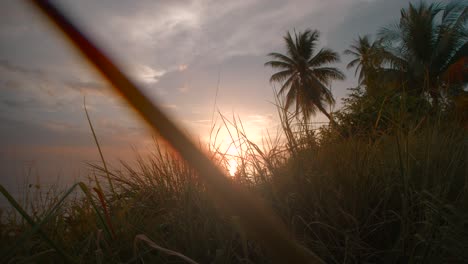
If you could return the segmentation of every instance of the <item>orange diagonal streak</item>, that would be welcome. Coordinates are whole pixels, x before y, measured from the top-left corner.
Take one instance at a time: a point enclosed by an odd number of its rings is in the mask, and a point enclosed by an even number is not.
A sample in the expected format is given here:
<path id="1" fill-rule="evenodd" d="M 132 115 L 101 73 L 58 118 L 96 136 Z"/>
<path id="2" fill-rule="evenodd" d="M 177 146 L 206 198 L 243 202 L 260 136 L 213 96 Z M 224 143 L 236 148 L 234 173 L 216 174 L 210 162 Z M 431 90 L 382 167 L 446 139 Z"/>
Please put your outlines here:
<path id="1" fill-rule="evenodd" d="M 217 166 L 213 164 L 209 158 L 191 142 L 161 110 L 146 97 L 142 93 L 111 60 L 108 56 L 94 44 L 81 32 L 57 9 L 47 0 L 31 0 L 68 38 L 71 42 L 81 53 L 112 85 L 115 91 L 119 93 L 153 129 L 163 137 L 188 163 L 198 171 L 200 176 L 205 182 L 211 196 L 221 207 L 238 216 L 241 223 L 247 234 L 261 243 L 271 252 L 274 262 L 281 263 L 317 263 L 322 261 L 312 253 L 298 245 L 291 237 L 285 227 L 271 209 L 261 203 L 259 199 L 240 186 L 232 183 Z"/>

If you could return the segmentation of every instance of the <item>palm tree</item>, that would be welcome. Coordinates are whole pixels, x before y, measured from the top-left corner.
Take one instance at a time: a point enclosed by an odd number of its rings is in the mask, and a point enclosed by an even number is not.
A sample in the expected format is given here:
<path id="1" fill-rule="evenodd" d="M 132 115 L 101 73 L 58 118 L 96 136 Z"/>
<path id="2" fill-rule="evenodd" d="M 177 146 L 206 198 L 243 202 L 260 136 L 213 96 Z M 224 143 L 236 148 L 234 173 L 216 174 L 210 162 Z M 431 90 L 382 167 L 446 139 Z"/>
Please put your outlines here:
<path id="1" fill-rule="evenodd" d="M 443 92 L 442 88 L 447 87 L 447 78 L 443 77 L 451 75 L 447 72 L 454 68 L 450 66 L 467 56 L 468 37 L 467 26 L 468 11 L 466 2 L 460 1 L 452 1 L 445 5 L 434 3 L 429 5 L 423 2 L 416 6 L 409 4 L 408 9 L 402 9 L 399 23 L 391 27 L 383 28 L 379 34 L 386 43 L 385 48 L 391 56 L 386 57 L 388 64 L 402 76 L 408 85 L 407 89 L 418 94 L 428 93 L 432 99 L 433 105 L 437 106 Z"/>
<path id="2" fill-rule="evenodd" d="M 355 76 L 358 76 L 359 85 L 365 85 L 367 93 L 374 94 L 378 92 L 376 90 L 378 86 L 377 83 L 379 79 L 383 79 L 381 73 L 385 70 L 382 66 L 385 57 L 384 55 L 385 51 L 382 46 L 380 40 L 375 41 L 371 41 L 368 35 L 362 37 L 360 36 L 350 47 L 344 51 L 344 55 L 350 55 L 354 57 L 347 65 L 347 69 L 355 68 Z"/>
<path id="3" fill-rule="evenodd" d="M 285 108 L 288 109 L 295 104 L 295 116 L 301 113 L 304 120 L 308 120 L 310 116 L 316 114 L 317 110 L 321 112 L 333 123 L 333 119 L 325 109 L 327 104 L 333 104 L 334 100 L 331 91 L 326 87 L 334 80 L 343 80 L 345 77 L 341 71 L 333 67 L 325 65 L 339 61 L 339 54 L 329 49 L 324 47 L 314 54 L 319 36 L 318 30 L 307 30 L 299 33 L 294 32 L 294 38 L 289 31 L 284 38 L 287 50 L 286 55 L 279 53 L 271 53 L 267 55 L 274 60 L 266 62 L 265 65 L 280 70 L 271 76 L 270 81 L 283 83 L 278 93 L 280 95 L 286 94 Z"/>

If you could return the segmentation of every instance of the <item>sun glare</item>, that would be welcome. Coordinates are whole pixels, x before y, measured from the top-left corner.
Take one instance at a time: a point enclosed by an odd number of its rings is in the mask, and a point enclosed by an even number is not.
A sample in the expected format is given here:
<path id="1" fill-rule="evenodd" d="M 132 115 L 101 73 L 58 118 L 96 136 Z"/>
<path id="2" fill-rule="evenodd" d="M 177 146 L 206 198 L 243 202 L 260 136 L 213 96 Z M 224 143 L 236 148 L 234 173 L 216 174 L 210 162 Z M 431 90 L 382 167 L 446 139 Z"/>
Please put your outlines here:
<path id="1" fill-rule="evenodd" d="M 234 176 L 237 171 L 238 164 L 236 160 L 234 159 L 230 159 L 228 162 L 228 168 L 230 176 Z"/>

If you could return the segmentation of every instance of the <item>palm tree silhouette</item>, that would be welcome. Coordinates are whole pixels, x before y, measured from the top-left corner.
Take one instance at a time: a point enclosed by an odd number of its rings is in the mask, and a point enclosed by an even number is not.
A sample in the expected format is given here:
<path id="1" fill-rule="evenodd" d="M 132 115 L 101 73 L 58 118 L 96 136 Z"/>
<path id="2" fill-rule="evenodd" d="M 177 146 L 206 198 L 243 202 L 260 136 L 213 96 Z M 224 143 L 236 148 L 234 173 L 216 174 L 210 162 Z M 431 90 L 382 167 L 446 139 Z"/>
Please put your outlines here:
<path id="1" fill-rule="evenodd" d="M 350 47 L 351 48 L 345 50 L 343 54 L 352 56 L 353 58 L 347 65 L 347 69 L 355 68 L 355 76 L 358 76 L 359 85 L 365 85 L 368 93 L 369 89 L 373 89 L 377 78 L 382 69 L 382 65 L 384 56 L 383 55 L 384 51 L 380 40 L 375 41 L 371 41 L 368 35 L 364 36 L 359 36 Z"/>
<path id="2" fill-rule="evenodd" d="M 333 124 L 335 123 L 331 116 L 325 109 L 326 105 L 334 104 L 334 100 L 331 91 L 326 87 L 334 80 L 342 80 L 346 77 L 338 68 L 323 66 L 325 65 L 339 61 L 339 54 L 330 49 L 324 47 L 314 54 L 319 36 L 318 30 L 308 30 L 298 33 L 294 32 L 294 37 L 288 32 L 284 39 L 286 43 L 287 52 L 286 55 L 274 52 L 267 55 L 274 60 L 266 62 L 265 65 L 280 70 L 271 76 L 270 82 L 277 82 L 282 84 L 278 94 L 283 96 L 286 92 L 285 108 L 288 109 L 295 104 L 295 116 L 301 113 L 304 120 L 308 120 L 311 115 L 315 115 L 318 110 L 324 114 Z"/>
<path id="3" fill-rule="evenodd" d="M 432 99 L 434 106 L 438 105 L 442 90 L 447 84 L 445 76 L 450 75 L 449 71 L 453 69 L 452 65 L 468 56 L 468 38 L 467 25 L 468 13 L 466 1 L 452 1 L 445 5 L 435 3 L 429 5 L 423 2 L 416 6 L 409 4 L 408 9 L 402 9 L 399 23 L 381 30 L 379 34 L 385 42 L 385 48 L 388 52 L 386 58 L 392 69 L 398 71 L 408 85 L 407 89 L 417 94 L 428 93 Z"/>

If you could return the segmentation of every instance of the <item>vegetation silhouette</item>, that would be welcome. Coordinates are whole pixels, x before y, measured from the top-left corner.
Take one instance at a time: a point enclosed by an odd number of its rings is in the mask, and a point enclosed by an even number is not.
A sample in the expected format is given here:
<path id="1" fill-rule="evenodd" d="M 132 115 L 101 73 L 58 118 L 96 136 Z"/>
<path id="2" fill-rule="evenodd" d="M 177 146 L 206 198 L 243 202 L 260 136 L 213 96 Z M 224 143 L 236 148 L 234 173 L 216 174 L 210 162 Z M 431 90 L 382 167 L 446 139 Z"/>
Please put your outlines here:
<path id="1" fill-rule="evenodd" d="M 280 71 L 271 76 L 270 81 L 283 83 L 278 93 L 281 95 L 286 94 L 285 107 L 288 109 L 295 104 L 295 114 L 300 115 L 306 120 L 318 110 L 322 113 L 332 122 L 335 121 L 325 109 L 327 104 L 334 104 L 334 99 L 330 89 L 326 87 L 334 80 L 342 80 L 346 77 L 339 69 L 326 66 L 327 64 L 339 62 L 339 54 L 332 50 L 327 48 L 323 48 L 316 52 L 316 46 L 320 35 L 318 31 L 305 30 L 304 32 L 294 33 L 294 38 L 289 31 L 284 38 L 286 45 L 287 55 L 274 52 L 267 55 L 273 59 L 264 64 Z"/>
<path id="2" fill-rule="evenodd" d="M 344 54 L 354 57 L 347 65 L 347 69 L 355 68 L 355 76 L 358 76 L 358 85 L 365 86 L 367 92 L 373 94 L 374 94 L 380 91 L 371 91 L 376 85 L 378 76 L 382 75 L 380 67 L 382 66 L 384 59 L 384 50 L 381 41 L 372 41 L 370 36 L 366 35 L 362 37 L 360 36 L 350 47 L 344 51 Z"/>
<path id="3" fill-rule="evenodd" d="M 149 157 L 139 157 L 136 166 L 123 162 L 117 170 L 100 163 L 92 165 L 93 173 L 88 184 L 78 183 L 63 192 L 49 190 L 44 196 L 39 188 L 25 188 L 26 198 L 19 203 L 0 185 L 0 190 L 16 211 L 4 212 L 0 222 L 0 261 L 7 263 L 93 262 L 100 263 L 268 263 L 279 260 L 271 256 L 282 256 L 282 262 L 294 262 L 294 255 L 309 262 L 342 263 L 464 263 L 468 257 L 468 237 L 467 118 L 468 108 L 466 64 L 467 54 L 467 3 L 460 1 L 429 4 L 421 2 L 401 10 L 399 24 L 382 29 L 375 37 L 368 35 L 358 37 L 344 53 L 351 56 L 348 69 L 355 68 L 359 83 L 343 101 L 343 107 L 331 116 L 323 109 L 334 100 L 328 87 L 331 81 L 345 78 L 340 71 L 325 65 L 339 61 L 339 54 L 326 48 L 316 51 L 319 32 L 309 30 L 284 36 L 287 54 L 271 53 L 267 65 L 279 71 L 271 76 L 271 81 L 282 84 L 276 100 L 282 128 L 276 136 L 264 138 L 264 149 L 249 140 L 241 121 L 221 117 L 236 146 L 242 146 L 234 176 L 221 180 L 229 186 L 217 189 L 218 198 L 230 194 L 230 202 L 239 207 L 236 195 L 229 188 L 255 194 L 284 224 L 288 235 L 285 240 L 291 247 L 278 248 L 251 238 L 252 226 L 260 225 L 260 236 L 270 232 L 274 238 L 279 230 L 263 227 L 263 211 L 255 204 L 248 204 L 244 198 L 240 214 L 221 209 L 213 200 L 213 185 L 176 153 L 164 147 L 157 140 Z M 312 130 L 306 124 L 293 129 L 288 118 L 298 118 L 304 124 L 317 110 L 327 115 L 335 125 Z M 209 158 L 215 168 L 222 168 L 231 157 L 219 151 L 214 141 Z M 254 225 L 247 228 L 241 216 L 248 212 Z M 98 147 L 97 138 L 88 115 L 89 124 Z M 286 111 L 294 105 L 296 110 L 291 115 Z M 81 190 L 82 196 L 71 196 L 77 190 Z M 275 255 L 267 251 L 278 250 Z"/>
<path id="4" fill-rule="evenodd" d="M 417 5 L 409 4 L 408 8 L 401 10 L 401 16 L 398 23 L 380 29 L 376 40 L 372 42 L 370 36 L 359 37 L 344 53 L 354 58 L 347 64 L 348 69 L 355 68 L 355 74 L 359 76 L 358 87 L 351 89 L 352 93 L 350 97 L 346 99 L 343 109 L 336 114 L 343 129 L 350 131 L 386 131 L 394 126 L 388 121 L 404 118 L 406 127 L 417 128 L 432 115 L 456 117 L 462 123 L 466 123 L 467 119 L 466 111 L 468 94 L 464 87 L 468 81 L 466 66 L 466 60 L 468 55 L 467 10 L 467 4 L 462 1 L 452 1 L 445 4 L 439 3 L 428 4 L 421 2 Z M 402 113 L 401 105 L 406 107 Z"/>
<path id="5" fill-rule="evenodd" d="M 394 90 L 403 91 L 419 96 L 430 96 L 432 105 L 437 108 L 440 100 L 460 93 L 462 89 L 462 84 L 467 82 L 466 76 L 459 76 L 462 71 L 466 71 L 466 66 L 459 62 L 466 60 L 468 53 L 468 38 L 466 24 L 468 16 L 466 1 L 452 1 L 446 4 L 437 3 L 427 4 L 421 1 L 417 6 L 410 3 L 408 9 L 402 9 L 400 21 L 393 25 L 382 28 L 378 33 L 379 39 L 371 43 L 369 36 L 361 37 L 344 53 L 356 57 L 348 64 L 348 68 L 356 67 L 356 72 L 360 70 L 359 77 L 360 84 L 364 84 L 369 93 L 378 93 L 372 89 L 383 83 L 392 84 Z"/>
<path id="6" fill-rule="evenodd" d="M 408 91 L 413 91 L 419 95 L 426 93 L 431 97 L 433 106 L 437 108 L 441 99 L 444 95 L 452 95 L 454 91 L 460 89 L 460 80 L 450 80 L 449 77 L 451 72 L 459 69 L 449 67 L 468 55 L 468 46 L 467 23 L 468 15 L 466 1 L 452 1 L 446 4 L 436 3 L 428 4 L 421 2 L 417 5 L 409 4 L 408 8 L 402 10 L 399 23 L 393 26 L 384 28 L 378 33 L 385 44 L 386 55 L 385 60 L 391 67 L 388 71 L 393 71 L 395 76 L 398 76 L 407 82 Z"/>

